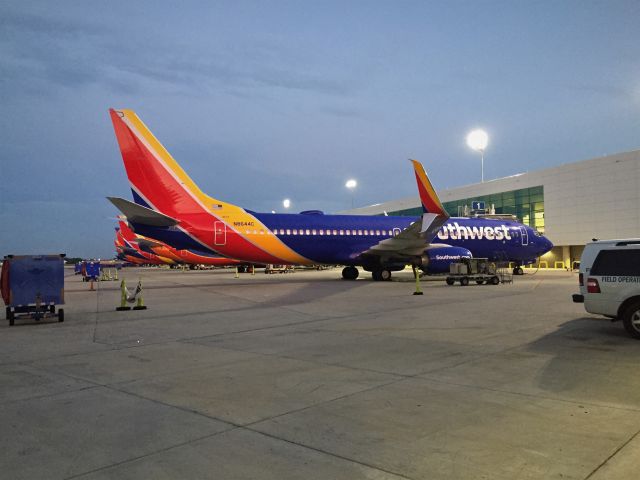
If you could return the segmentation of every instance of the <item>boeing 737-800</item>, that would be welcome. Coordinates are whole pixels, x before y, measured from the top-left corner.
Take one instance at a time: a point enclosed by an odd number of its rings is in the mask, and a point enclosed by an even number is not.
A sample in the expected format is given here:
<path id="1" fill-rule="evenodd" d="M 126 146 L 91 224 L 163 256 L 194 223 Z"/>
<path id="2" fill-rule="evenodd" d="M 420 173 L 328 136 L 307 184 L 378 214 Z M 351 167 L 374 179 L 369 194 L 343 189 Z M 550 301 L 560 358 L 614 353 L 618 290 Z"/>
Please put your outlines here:
<path id="1" fill-rule="evenodd" d="M 176 248 L 202 250 L 251 263 L 305 265 L 318 264 L 344 264 L 343 278 L 351 280 L 358 278 L 358 266 L 372 273 L 375 280 L 389 280 L 392 272 L 404 269 L 407 264 L 417 267 L 427 273 L 448 272 L 450 263 L 464 257 L 481 257 L 496 261 L 512 261 L 522 264 L 530 263 L 552 248 L 553 243 L 530 227 L 514 221 L 479 218 L 449 218 L 421 164 L 412 160 L 423 210 L 423 217 L 346 215 L 327 215 L 314 211 L 291 214 L 257 213 L 211 197 L 203 193 L 132 110 L 109 110 L 135 202 L 120 198 L 108 197 L 125 215 L 136 233 L 162 241 Z"/>

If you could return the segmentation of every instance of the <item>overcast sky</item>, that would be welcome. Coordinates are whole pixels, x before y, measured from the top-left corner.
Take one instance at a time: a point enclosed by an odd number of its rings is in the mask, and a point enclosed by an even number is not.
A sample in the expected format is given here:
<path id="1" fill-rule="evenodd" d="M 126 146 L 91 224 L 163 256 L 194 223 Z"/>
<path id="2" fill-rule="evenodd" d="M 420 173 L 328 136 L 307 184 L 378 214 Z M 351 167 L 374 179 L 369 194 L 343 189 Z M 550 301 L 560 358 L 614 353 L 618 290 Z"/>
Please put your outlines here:
<path id="1" fill-rule="evenodd" d="M 480 181 L 480 158 L 464 144 L 467 131 L 482 126 L 491 136 L 485 159 L 485 178 L 491 179 L 640 147 L 640 2 L 634 1 L 315 1 L 200 2 L 84 1 L 3 1 L 0 5 L 0 254 L 64 252 L 71 256 L 113 256 L 114 209 L 104 197 L 131 195 L 107 110 L 111 107 L 134 109 L 200 187 L 211 196 L 257 211 L 281 210 L 282 198 L 292 198 L 292 210 L 317 209 L 333 212 L 350 207 L 351 199 L 343 183 L 352 176 L 358 180 L 354 203 L 359 206 L 415 195 L 416 187 L 408 157 L 422 160 L 437 190 Z"/>

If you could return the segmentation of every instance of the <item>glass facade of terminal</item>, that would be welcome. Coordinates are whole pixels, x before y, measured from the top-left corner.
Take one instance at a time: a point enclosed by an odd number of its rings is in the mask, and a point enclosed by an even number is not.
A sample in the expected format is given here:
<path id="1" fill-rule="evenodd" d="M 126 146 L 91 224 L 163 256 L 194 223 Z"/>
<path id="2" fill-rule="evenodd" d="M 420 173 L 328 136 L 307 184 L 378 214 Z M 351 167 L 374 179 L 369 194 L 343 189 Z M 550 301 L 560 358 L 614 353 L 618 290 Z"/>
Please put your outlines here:
<path id="1" fill-rule="evenodd" d="M 487 195 L 483 195 L 443 203 L 445 210 L 452 216 L 463 216 L 465 205 L 470 211 L 474 202 L 483 202 L 487 211 L 494 205 L 496 214 L 511 214 L 516 216 L 520 222 L 533 228 L 542 233 L 545 231 L 544 214 L 544 198 L 543 185 Z M 387 213 L 392 215 L 418 216 L 422 214 L 421 207 Z"/>

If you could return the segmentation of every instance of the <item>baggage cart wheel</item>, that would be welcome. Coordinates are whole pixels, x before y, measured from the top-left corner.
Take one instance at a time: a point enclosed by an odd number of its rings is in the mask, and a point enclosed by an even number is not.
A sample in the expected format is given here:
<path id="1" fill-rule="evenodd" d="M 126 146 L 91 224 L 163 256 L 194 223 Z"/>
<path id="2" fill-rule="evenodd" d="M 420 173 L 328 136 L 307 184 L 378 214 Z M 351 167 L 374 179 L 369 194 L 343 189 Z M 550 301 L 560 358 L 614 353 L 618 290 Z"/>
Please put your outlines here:
<path id="1" fill-rule="evenodd" d="M 64 322 L 64 309 L 60 308 L 58 311 L 58 322 Z"/>
<path id="2" fill-rule="evenodd" d="M 495 276 L 491 277 L 490 281 L 492 285 L 497 285 L 501 282 L 500 281 L 498 276 Z"/>
<path id="3" fill-rule="evenodd" d="M 463 286 L 467 286 L 469 283 L 469 279 L 466 277 L 464 277 L 460 279 L 460 285 Z"/>
<path id="4" fill-rule="evenodd" d="M 454 285 L 455 282 L 453 278 L 447 277 L 446 280 L 446 284 L 450 286 L 453 285 Z"/>

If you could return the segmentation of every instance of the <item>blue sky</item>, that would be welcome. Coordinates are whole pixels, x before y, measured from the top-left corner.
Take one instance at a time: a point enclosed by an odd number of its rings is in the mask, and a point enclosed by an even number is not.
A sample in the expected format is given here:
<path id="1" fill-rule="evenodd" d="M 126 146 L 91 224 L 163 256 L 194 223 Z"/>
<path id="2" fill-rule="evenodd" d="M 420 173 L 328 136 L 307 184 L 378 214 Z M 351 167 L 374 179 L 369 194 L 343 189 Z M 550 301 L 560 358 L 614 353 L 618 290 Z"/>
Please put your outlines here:
<path id="1" fill-rule="evenodd" d="M 203 190 L 213 196 L 258 211 L 280 210 L 283 197 L 291 198 L 293 211 L 315 208 L 333 212 L 350 207 L 351 199 L 343 184 L 352 176 L 359 181 L 354 200 L 358 206 L 414 195 L 416 189 L 408 157 L 422 160 L 437 190 L 480 181 L 480 158 L 464 144 L 467 131 L 482 126 L 491 136 L 485 159 L 485 178 L 490 179 L 640 147 L 640 3 L 619 1 L 464 1 L 244 2 L 4 1 L 0 6 L 0 182 L 0 254 L 65 252 L 74 256 L 111 256 L 115 210 L 104 197 L 130 195 L 107 108 L 133 108 Z"/>

